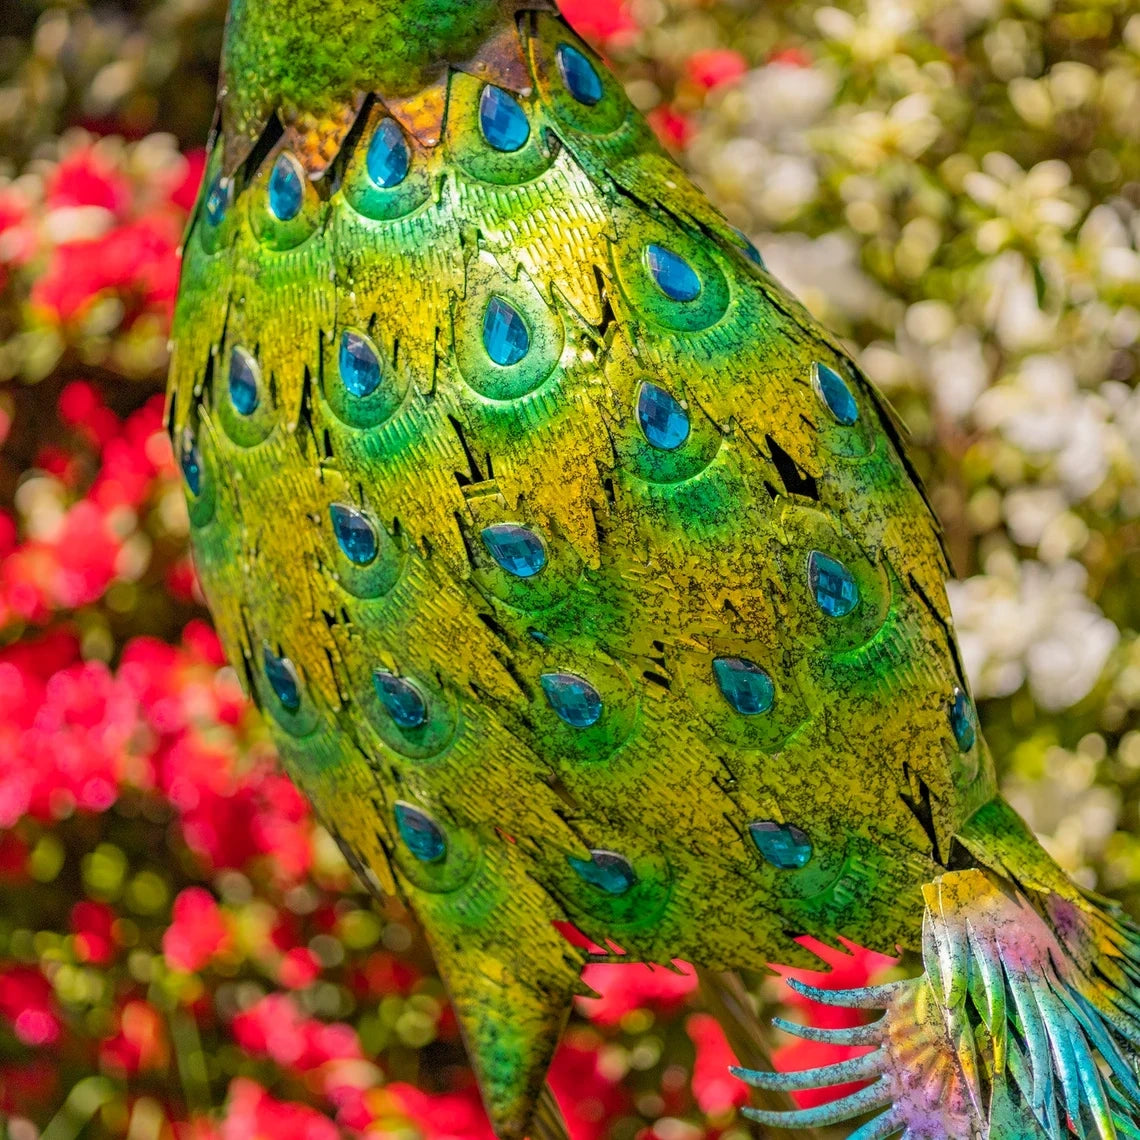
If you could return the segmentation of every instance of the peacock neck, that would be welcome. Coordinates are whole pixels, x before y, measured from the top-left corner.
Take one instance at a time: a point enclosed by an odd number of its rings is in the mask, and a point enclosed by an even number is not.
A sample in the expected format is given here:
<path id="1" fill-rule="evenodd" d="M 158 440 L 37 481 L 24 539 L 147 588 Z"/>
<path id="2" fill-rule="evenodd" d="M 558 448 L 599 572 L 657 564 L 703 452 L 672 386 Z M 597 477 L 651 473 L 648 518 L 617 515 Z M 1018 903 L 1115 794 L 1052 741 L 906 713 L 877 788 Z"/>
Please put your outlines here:
<path id="1" fill-rule="evenodd" d="M 273 113 L 285 123 L 304 123 L 319 131 L 339 133 L 351 108 L 370 92 L 396 98 L 413 96 L 437 80 L 448 65 L 459 65 L 475 56 L 511 19 L 521 0 L 232 0 L 223 48 L 221 100 L 224 132 L 230 136 L 228 154 L 243 154 Z"/>

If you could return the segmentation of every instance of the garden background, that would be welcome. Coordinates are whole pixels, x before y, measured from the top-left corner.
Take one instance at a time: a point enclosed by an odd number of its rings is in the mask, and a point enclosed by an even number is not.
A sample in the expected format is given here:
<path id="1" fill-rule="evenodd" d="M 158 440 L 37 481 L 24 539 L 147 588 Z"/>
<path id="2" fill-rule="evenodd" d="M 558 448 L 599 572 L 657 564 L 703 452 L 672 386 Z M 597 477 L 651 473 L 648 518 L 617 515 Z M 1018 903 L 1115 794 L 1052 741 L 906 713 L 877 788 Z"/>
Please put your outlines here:
<path id="1" fill-rule="evenodd" d="M 224 17 L 222 0 L 0 0 L 0 1132 L 13 1140 L 125 1137 L 129 1140 L 490 1140 L 452 1018 L 420 933 L 398 905 L 374 906 L 286 779 L 211 630 L 186 552 L 187 509 L 162 425 L 162 393 L 180 237 L 200 181 Z M 564 11 L 616 66 L 634 101 L 720 207 L 754 239 L 774 273 L 841 335 L 910 425 L 916 461 L 944 524 L 958 579 L 950 590 L 969 674 L 1006 793 L 1069 872 L 1140 912 L 1140 199 L 1140 8 L 1130 0 L 616 0 L 565 0 Z M 601 998 L 581 1001 L 552 1074 L 575 1140 L 745 1140 L 744 1086 L 727 1075 L 728 1047 L 686 973 L 600 965 L 586 971 Z M 794 1000 L 793 1018 L 851 1016 L 808 1005 L 774 978 L 751 980 L 762 1012 Z M 878 955 L 835 955 L 834 985 L 855 985 L 893 966 Z M 772 1035 L 777 1062 L 792 1067 L 825 1062 L 826 1049 Z"/>

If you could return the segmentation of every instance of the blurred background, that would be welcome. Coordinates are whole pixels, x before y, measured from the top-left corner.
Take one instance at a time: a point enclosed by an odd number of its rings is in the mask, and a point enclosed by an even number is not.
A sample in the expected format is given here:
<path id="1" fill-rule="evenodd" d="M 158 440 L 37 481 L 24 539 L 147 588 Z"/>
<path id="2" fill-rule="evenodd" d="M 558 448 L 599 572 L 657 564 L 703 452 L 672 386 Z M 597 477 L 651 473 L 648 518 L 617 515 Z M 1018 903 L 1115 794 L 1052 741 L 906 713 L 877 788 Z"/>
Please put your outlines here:
<path id="1" fill-rule="evenodd" d="M 187 511 L 161 423 L 166 341 L 178 270 L 177 245 L 197 192 L 212 113 L 223 0 L 4 0 L 0 46 L 0 1134 L 14 1140 L 122 1137 L 132 1140 L 491 1140 L 446 1001 L 419 932 L 398 904 L 373 905 L 284 776 L 209 627 L 186 551 Z M 611 61 L 664 140 L 734 223 L 752 236 L 774 273 L 846 341 L 910 426 L 915 458 L 942 518 L 957 577 L 950 590 L 968 670 L 1007 795 L 1069 872 L 1140 914 L 1140 175 L 1140 7 L 1126 0 L 564 0 L 564 12 Z M 587 970 L 600 999 L 581 1001 L 552 1077 L 576 1140 L 745 1140 L 744 1087 L 728 1076 L 729 1050 L 688 974 L 617 965 Z M 852 1013 L 809 1006 L 775 978 L 754 979 L 758 1009 L 829 1024 Z M 829 985 L 854 986 L 903 964 L 857 950 L 830 954 Z M 824 1063 L 831 1051 L 773 1035 L 770 1047 L 785 1068 Z"/>

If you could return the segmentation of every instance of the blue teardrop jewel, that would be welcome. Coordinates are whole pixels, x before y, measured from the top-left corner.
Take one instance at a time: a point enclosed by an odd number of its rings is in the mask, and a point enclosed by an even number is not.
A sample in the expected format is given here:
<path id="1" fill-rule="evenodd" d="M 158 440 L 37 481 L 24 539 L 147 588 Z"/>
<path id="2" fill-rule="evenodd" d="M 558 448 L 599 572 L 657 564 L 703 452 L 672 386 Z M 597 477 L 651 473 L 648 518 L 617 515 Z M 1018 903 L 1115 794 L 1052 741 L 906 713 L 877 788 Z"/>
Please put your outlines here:
<path id="1" fill-rule="evenodd" d="M 772 865 L 782 870 L 792 870 L 804 867 L 812 857 L 812 844 L 804 832 L 794 825 L 777 823 L 773 821 L 758 821 L 749 825 L 749 832 L 760 854 Z"/>
<path id="2" fill-rule="evenodd" d="M 648 270 L 653 279 L 664 294 L 672 300 L 680 302 L 688 302 L 693 300 L 701 293 L 701 282 L 695 271 L 685 259 L 665 247 L 652 243 L 646 247 L 645 257 Z"/>
<path id="3" fill-rule="evenodd" d="M 287 223 L 298 215 L 302 206 L 304 193 L 301 170 L 295 158 L 284 152 L 277 156 L 270 178 L 268 190 L 270 210 L 277 219 Z"/>
<path id="4" fill-rule="evenodd" d="M 425 724 L 427 718 L 426 702 L 412 683 L 385 670 L 376 669 L 373 674 L 373 683 L 378 697 L 393 720 L 400 728 L 413 729 Z"/>
<path id="5" fill-rule="evenodd" d="M 814 367 L 816 385 L 820 396 L 831 413 L 840 424 L 847 426 L 854 424 L 858 417 L 858 406 L 848 385 L 832 368 L 817 362 Z"/>
<path id="6" fill-rule="evenodd" d="M 482 538 L 485 546 L 497 564 L 503 569 L 517 577 L 526 578 L 534 576 L 546 565 L 546 553 L 542 541 L 532 530 L 512 523 L 488 525 L 482 532 Z"/>
<path id="7" fill-rule="evenodd" d="M 526 142 L 530 133 L 530 128 L 525 112 L 514 97 L 502 89 L 493 85 L 486 85 L 480 98 L 479 115 L 480 126 L 485 139 L 495 149 L 505 152 L 512 152 L 521 148 Z"/>
<path id="8" fill-rule="evenodd" d="M 378 541 L 375 527 L 366 515 L 354 507 L 343 504 L 332 504 L 329 509 L 335 536 L 342 551 L 349 560 L 357 565 L 366 565 L 376 558 L 378 551 Z"/>
<path id="9" fill-rule="evenodd" d="M 586 56 L 574 46 L 563 43 L 557 48 L 557 61 L 564 83 L 571 94 L 578 102 L 588 106 L 596 105 L 604 94 L 601 80 L 595 68 Z"/>
<path id="10" fill-rule="evenodd" d="M 638 419 L 643 433 L 650 444 L 660 450 L 674 450 L 684 443 L 690 432 L 690 422 L 687 413 L 673 396 L 661 387 L 647 381 L 642 383 L 638 399 Z"/>
<path id="11" fill-rule="evenodd" d="M 976 738 L 973 707 L 969 698 L 962 689 L 955 688 L 950 710 L 950 723 L 956 740 L 961 751 L 968 752 L 973 748 Z"/>
<path id="12" fill-rule="evenodd" d="M 300 685 L 295 666 L 288 658 L 275 655 L 268 646 L 263 646 L 263 661 L 266 678 L 281 705 L 290 712 L 296 712 L 300 706 Z"/>
<path id="13" fill-rule="evenodd" d="M 392 118 L 386 118 L 379 123 L 374 133 L 367 152 L 366 163 L 368 174 L 376 185 L 382 188 L 391 188 L 401 183 L 408 173 L 410 156 L 406 140 L 400 127 Z"/>
<path id="14" fill-rule="evenodd" d="M 581 677 L 568 673 L 546 673 L 539 679 L 550 707 L 566 723 L 575 728 L 586 728 L 596 723 L 602 713 L 602 700 L 596 689 Z"/>
<path id="15" fill-rule="evenodd" d="M 752 716 L 764 713 L 771 708 L 774 698 L 774 686 L 768 674 L 752 662 L 738 657 L 716 658 L 712 664 L 719 688 L 727 701 L 739 714 Z"/>
<path id="16" fill-rule="evenodd" d="M 182 435 L 180 454 L 180 466 L 187 486 L 193 496 L 198 497 L 201 491 L 202 475 L 202 461 L 200 451 L 190 428 L 185 428 Z"/>
<path id="17" fill-rule="evenodd" d="M 490 299 L 484 316 L 483 333 L 484 346 L 491 359 L 500 366 L 508 367 L 518 363 L 529 351 L 530 335 L 525 322 L 515 308 L 500 297 L 495 296 Z"/>
<path id="18" fill-rule="evenodd" d="M 603 850 L 592 850 L 590 860 L 585 860 L 572 856 L 567 857 L 569 864 L 578 875 L 586 882 L 609 894 L 618 895 L 626 893 L 636 882 L 636 876 L 628 860 L 616 853 Z"/>
<path id="19" fill-rule="evenodd" d="M 817 603 L 823 612 L 831 617 L 844 617 L 853 611 L 859 602 L 858 586 L 851 572 L 840 562 L 818 551 L 812 551 L 809 557 L 808 568 L 809 583 Z"/>
<path id="20" fill-rule="evenodd" d="M 354 331 L 346 329 L 342 334 L 338 358 L 338 365 L 342 381 L 349 392 L 359 398 L 365 398 L 377 388 L 381 378 L 380 363 L 375 349 L 366 337 Z"/>
<path id="21" fill-rule="evenodd" d="M 219 225 L 223 219 L 231 201 L 232 193 L 232 183 L 218 175 L 214 179 L 211 184 L 205 200 L 205 211 L 208 222 L 213 226 Z"/>
<path id="22" fill-rule="evenodd" d="M 418 861 L 426 863 L 438 862 L 446 856 L 446 842 L 439 826 L 423 812 L 405 803 L 396 803 L 394 811 L 398 832 L 410 852 Z"/>
<path id="23" fill-rule="evenodd" d="M 243 347 L 235 346 L 231 350 L 228 380 L 228 387 L 231 403 L 240 414 L 247 416 L 255 411 L 259 403 L 259 368 L 253 357 Z"/>

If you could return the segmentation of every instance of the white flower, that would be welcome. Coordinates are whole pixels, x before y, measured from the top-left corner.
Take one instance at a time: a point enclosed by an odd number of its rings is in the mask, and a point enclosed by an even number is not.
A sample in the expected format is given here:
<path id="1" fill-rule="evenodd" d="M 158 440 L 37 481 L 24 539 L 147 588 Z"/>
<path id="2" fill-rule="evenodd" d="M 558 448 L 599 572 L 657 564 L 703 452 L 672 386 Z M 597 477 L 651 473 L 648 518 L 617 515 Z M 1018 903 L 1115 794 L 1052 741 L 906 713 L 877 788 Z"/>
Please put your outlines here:
<path id="1" fill-rule="evenodd" d="M 1070 706 L 1084 698 L 1095 685 L 1120 637 L 1120 631 L 1084 593 L 1087 576 L 1082 565 L 1068 560 L 1050 568 L 1037 561 L 1021 562 L 1005 557 L 992 559 L 987 573 L 947 585 L 966 668 L 976 695 L 983 698 L 1009 695 L 1027 681 L 1037 704 L 1053 712 Z"/>

